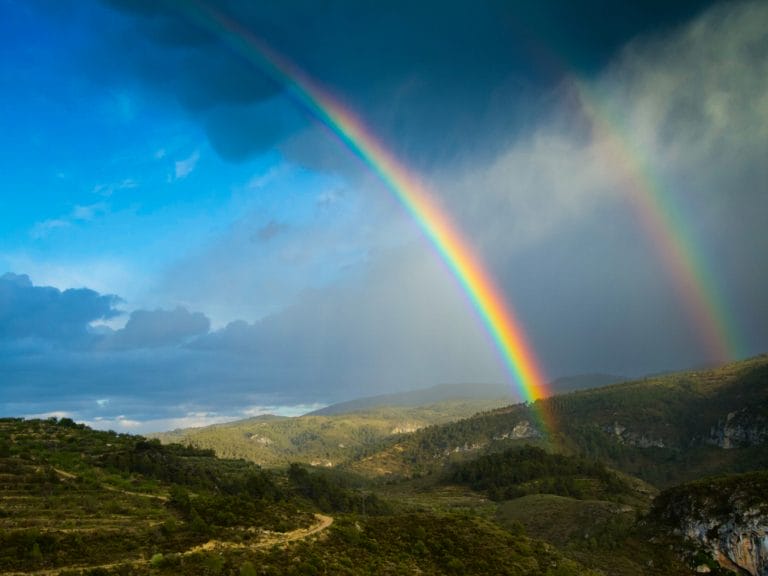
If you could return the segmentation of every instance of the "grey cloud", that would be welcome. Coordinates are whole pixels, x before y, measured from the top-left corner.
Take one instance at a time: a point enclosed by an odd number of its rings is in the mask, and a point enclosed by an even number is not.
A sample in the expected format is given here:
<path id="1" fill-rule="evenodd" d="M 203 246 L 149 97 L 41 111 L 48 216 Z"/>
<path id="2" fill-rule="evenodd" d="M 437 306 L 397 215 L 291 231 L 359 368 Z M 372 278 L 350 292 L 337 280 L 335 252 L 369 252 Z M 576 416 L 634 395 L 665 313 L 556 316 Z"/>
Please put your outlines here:
<path id="1" fill-rule="evenodd" d="M 259 376 L 299 395 L 304 391 L 317 395 L 344 397 L 424 386 L 434 382 L 478 381 L 501 381 L 505 379 L 501 363 L 459 286 L 426 245 L 418 244 L 379 254 L 360 270 L 357 281 L 304 293 L 295 304 L 256 323 L 235 322 L 193 343 L 194 348 L 252 358 Z"/>
<path id="2" fill-rule="evenodd" d="M 199 312 L 190 312 L 184 308 L 178 307 L 173 310 L 137 310 L 132 312 L 129 319 L 124 328 L 116 331 L 107 340 L 107 346 L 118 348 L 152 348 L 172 346 L 184 343 L 195 337 L 206 334 L 210 326 L 210 321 L 205 315 Z"/>
<path id="3" fill-rule="evenodd" d="M 268 242 L 274 238 L 287 230 L 288 226 L 285 224 L 280 223 L 273 220 L 270 220 L 267 224 L 259 228 L 251 237 L 252 241 L 264 242 Z"/>
<path id="4" fill-rule="evenodd" d="M 61 291 L 52 287 L 34 286 L 28 276 L 7 273 L 0 277 L 0 338 L 8 340 L 28 338 L 37 338 L 65 344 L 73 344 L 89 337 L 88 327 L 91 322 L 113 318 L 122 313 L 114 307 L 121 301 L 115 295 L 101 295 L 94 291 L 86 288 Z"/>
<path id="5" fill-rule="evenodd" d="M 747 1 L 719 6 L 678 31 L 633 43 L 602 76 L 587 84 L 589 105 L 600 117 L 597 130 L 576 110 L 570 85 L 563 88 L 561 112 L 540 125 L 532 135 L 516 140 L 492 161 L 472 166 L 469 170 L 444 173 L 434 179 L 463 227 L 479 246 L 516 307 L 520 309 L 546 367 L 561 374 L 592 369 L 636 373 L 707 363 L 697 332 L 699 319 L 684 313 L 687 295 L 673 279 L 675 272 L 662 265 L 666 234 L 685 238 L 684 257 L 695 264 L 711 307 L 731 325 L 740 355 L 756 354 L 768 348 L 768 269 L 761 263 L 768 249 L 764 223 L 768 210 L 768 52 L 768 5 Z M 666 233 L 648 226 L 648 217 L 632 198 L 634 194 L 645 195 L 669 228 Z"/>

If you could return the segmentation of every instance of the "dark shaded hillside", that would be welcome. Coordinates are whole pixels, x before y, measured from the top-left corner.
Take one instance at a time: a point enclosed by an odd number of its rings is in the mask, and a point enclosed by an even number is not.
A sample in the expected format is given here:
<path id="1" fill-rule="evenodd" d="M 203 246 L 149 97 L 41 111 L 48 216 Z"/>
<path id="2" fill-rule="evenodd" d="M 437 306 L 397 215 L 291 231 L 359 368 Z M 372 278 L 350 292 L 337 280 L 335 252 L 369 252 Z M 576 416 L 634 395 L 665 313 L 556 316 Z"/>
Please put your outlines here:
<path id="1" fill-rule="evenodd" d="M 475 490 L 484 491 L 492 500 L 507 500 L 531 494 L 545 493 L 582 499 L 597 499 L 612 500 L 631 493 L 631 487 L 616 474 L 610 471 L 601 463 L 577 457 L 548 453 L 540 448 L 527 446 L 522 448 L 512 448 L 500 453 L 489 454 L 451 467 L 445 479 L 450 482 L 468 485 Z"/>
<path id="2" fill-rule="evenodd" d="M 748 471 L 768 467 L 768 356 L 764 355 L 711 370 L 678 373 L 557 396 L 528 405 L 519 404 L 440 426 L 432 426 L 392 442 L 388 447 L 365 455 L 349 467 L 360 473 L 405 475 L 422 474 L 438 470 L 447 461 L 500 450 L 516 443 L 532 443 L 598 460 L 660 486 L 667 486 L 706 475 Z M 540 423 L 542 413 L 555 430 L 545 430 Z"/>

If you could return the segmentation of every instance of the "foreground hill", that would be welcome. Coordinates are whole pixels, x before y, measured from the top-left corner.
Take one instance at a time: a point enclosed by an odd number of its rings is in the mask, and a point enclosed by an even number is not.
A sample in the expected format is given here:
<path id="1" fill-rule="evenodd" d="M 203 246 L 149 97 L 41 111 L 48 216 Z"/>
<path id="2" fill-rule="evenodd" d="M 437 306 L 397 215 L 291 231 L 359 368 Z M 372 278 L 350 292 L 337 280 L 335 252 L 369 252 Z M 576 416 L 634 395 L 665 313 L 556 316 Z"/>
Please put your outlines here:
<path id="1" fill-rule="evenodd" d="M 387 446 L 362 456 L 347 466 L 350 470 L 371 476 L 413 476 L 437 471 L 447 462 L 501 450 L 514 444 L 531 443 L 600 460 L 611 466 L 663 487 L 709 475 L 768 468 L 768 355 L 758 357 L 709 370 L 681 372 L 552 397 L 529 404 L 519 404 L 487 412 L 456 422 L 425 428 L 405 437 L 392 439 Z"/>
<path id="2" fill-rule="evenodd" d="M 324 475 L 293 464 L 286 474 L 265 473 L 249 462 L 217 459 L 209 452 L 175 445 L 165 446 L 138 436 L 95 431 L 66 419 L 32 420 L 0 419 L 0 575 L 23 574 L 82 576 L 178 575 L 329 574 L 480 574 L 596 576 L 551 545 L 485 519 L 435 510 L 407 510 L 394 508 L 375 495 L 344 488 Z"/>

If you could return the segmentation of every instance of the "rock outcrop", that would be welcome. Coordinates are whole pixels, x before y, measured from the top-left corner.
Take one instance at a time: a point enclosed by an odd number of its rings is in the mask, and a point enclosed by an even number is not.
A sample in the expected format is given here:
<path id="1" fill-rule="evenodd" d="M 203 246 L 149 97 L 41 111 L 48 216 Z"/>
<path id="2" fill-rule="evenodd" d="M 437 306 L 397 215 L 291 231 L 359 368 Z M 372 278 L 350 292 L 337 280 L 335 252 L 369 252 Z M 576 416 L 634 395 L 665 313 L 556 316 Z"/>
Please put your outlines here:
<path id="1" fill-rule="evenodd" d="M 768 418 L 748 408 L 733 412 L 731 412 L 715 426 L 711 427 L 708 443 L 713 444 L 725 449 L 763 445 L 768 444 Z"/>
<path id="2" fill-rule="evenodd" d="M 653 438 L 645 434 L 631 431 L 616 421 L 612 426 L 605 426 L 603 429 L 604 432 L 614 437 L 620 443 L 642 448 L 647 448 L 652 447 L 663 448 L 667 446 L 661 438 Z"/>
<path id="3" fill-rule="evenodd" d="M 654 502 L 654 513 L 670 524 L 674 531 L 704 550 L 723 567 L 740 570 L 753 576 L 768 576 L 768 483 L 768 472 L 758 472 L 687 484 L 665 491 Z"/>

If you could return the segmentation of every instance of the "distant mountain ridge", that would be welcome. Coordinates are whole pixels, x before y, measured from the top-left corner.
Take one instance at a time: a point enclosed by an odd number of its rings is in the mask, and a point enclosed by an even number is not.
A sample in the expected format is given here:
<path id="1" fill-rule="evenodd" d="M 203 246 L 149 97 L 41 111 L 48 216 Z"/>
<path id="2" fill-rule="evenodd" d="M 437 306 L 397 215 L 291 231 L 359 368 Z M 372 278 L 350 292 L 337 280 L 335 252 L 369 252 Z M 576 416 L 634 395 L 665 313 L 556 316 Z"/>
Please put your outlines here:
<path id="1" fill-rule="evenodd" d="M 401 406 L 413 407 L 430 405 L 445 401 L 469 399 L 493 399 L 506 400 L 509 404 L 522 401 L 513 386 L 497 383 L 461 383 L 459 384 L 442 384 L 423 389 L 358 398 L 333 404 L 309 413 L 308 415 L 334 415 L 361 411 L 386 406 L 396 407 Z M 626 380 L 623 376 L 596 373 L 561 377 L 551 382 L 547 387 L 552 393 L 559 394 L 589 388 L 598 388 Z"/>

